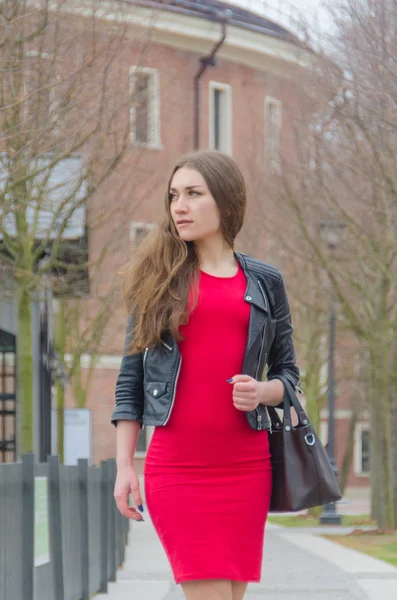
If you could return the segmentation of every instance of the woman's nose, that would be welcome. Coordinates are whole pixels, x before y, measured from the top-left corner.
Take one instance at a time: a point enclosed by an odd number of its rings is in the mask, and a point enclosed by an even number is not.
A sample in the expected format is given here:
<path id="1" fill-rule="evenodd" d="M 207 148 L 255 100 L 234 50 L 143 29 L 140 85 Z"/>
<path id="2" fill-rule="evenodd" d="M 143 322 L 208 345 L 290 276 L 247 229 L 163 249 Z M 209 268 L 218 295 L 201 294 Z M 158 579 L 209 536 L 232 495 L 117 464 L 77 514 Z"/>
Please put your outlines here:
<path id="1" fill-rule="evenodd" d="M 179 211 L 185 212 L 187 207 L 186 199 L 181 195 L 177 200 L 175 204 L 175 211 L 177 212 L 181 212 Z"/>

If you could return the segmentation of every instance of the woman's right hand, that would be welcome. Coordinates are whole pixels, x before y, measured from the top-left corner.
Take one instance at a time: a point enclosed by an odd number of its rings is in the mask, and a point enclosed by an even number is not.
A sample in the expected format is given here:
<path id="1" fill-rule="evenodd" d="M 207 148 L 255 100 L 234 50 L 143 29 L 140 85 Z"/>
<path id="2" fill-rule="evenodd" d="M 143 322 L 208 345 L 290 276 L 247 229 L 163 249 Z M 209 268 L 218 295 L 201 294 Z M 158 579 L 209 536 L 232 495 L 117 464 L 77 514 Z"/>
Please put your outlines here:
<path id="1" fill-rule="evenodd" d="M 144 520 L 141 514 L 138 512 L 136 508 L 128 506 L 128 502 L 129 494 L 131 493 L 135 506 L 143 511 L 142 501 L 138 476 L 132 466 L 131 464 L 127 466 L 118 466 L 114 492 L 114 496 L 118 509 L 122 515 L 129 519 L 140 521 Z"/>

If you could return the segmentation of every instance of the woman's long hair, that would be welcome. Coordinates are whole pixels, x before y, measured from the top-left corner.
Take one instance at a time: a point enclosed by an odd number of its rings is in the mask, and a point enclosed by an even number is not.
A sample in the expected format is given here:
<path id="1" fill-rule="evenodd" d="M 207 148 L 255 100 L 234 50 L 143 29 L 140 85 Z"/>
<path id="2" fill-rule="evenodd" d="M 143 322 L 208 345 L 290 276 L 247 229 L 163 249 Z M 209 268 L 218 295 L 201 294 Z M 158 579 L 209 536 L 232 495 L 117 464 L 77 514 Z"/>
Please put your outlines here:
<path id="1" fill-rule="evenodd" d="M 197 170 L 203 177 L 218 207 L 220 215 L 220 228 L 226 242 L 233 248 L 235 239 L 243 224 L 246 204 L 246 189 L 243 175 L 234 160 L 228 155 L 214 151 L 201 151 L 184 155 L 174 167 L 168 183 L 165 200 L 165 214 L 160 217 L 143 241 L 134 251 L 132 260 L 122 269 L 121 273 L 124 277 L 123 294 L 125 304 L 129 314 L 133 313 L 135 326 L 131 336 L 130 353 L 142 352 L 148 346 L 159 346 L 162 333 L 168 331 L 178 340 L 182 339 L 179 330 L 179 325 L 187 323 L 189 312 L 197 303 L 198 276 L 199 270 L 198 255 L 194 241 L 185 242 L 179 236 L 170 212 L 170 187 L 174 175 L 182 166 Z M 195 291 L 193 305 L 188 308 L 189 294 L 192 284 Z"/>

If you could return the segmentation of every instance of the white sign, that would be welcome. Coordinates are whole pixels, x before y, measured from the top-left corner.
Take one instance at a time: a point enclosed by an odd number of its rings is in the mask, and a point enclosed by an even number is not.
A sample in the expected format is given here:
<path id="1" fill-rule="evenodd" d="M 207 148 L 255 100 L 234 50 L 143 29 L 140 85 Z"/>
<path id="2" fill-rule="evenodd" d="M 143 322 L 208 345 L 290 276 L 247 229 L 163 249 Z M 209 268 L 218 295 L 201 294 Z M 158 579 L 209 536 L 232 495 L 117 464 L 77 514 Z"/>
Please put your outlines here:
<path id="1" fill-rule="evenodd" d="M 48 481 L 47 477 L 40 477 L 36 476 L 34 483 L 34 510 L 35 514 L 34 533 L 34 563 L 35 567 L 50 563 L 49 518 L 48 495 Z"/>
<path id="2" fill-rule="evenodd" d="M 89 409 L 73 409 L 69 408 L 64 410 L 64 465 L 76 465 L 80 458 L 88 459 L 89 464 L 91 464 L 92 456 L 92 435 L 91 412 Z"/>

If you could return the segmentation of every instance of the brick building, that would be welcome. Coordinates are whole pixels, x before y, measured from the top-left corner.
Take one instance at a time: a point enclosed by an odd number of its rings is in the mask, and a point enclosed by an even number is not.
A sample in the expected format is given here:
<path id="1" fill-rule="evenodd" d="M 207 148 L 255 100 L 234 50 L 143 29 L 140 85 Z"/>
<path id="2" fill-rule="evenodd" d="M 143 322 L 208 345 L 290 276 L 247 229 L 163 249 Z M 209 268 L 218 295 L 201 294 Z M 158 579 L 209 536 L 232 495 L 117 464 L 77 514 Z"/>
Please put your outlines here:
<path id="1" fill-rule="evenodd" d="M 288 151 L 292 134 L 293 117 L 299 79 L 313 67 L 314 54 L 300 42 L 297 25 L 292 16 L 271 10 L 271 3 L 236 1 L 229 4 L 216 0 L 201 2 L 181 0 L 146 2 L 124 0 L 123 22 L 128 28 L 123 66 L 130 89 L 130 150 L 115 174 L 102 188 L 95 204 L 87 205 L 87 215 L 111 204 L 117 207 L 110 217 L 89 234 L 89 253 L 94 259 L 111 232 L 117 231 L 117 241 L 102 263 L 91 290 L 92 297 L 87 302 L 95 305 L 95 293 L 106 291 L 108 283 L 163 207 L 164 189 L 172 167 L 178 156 L 196 147 L 218 149 L 231 154 L 242 168 L 248 186 L 248 207 L 245 225 L 236 242 L 236 248 L 280 266 L 271 238 L 261 230 L 260 223 L 265 213 L 272 210 L 272 202 L 263 192 L 266 178 L 279 174 L 281 150 Z M 126 316 L 119 302 L 109 323 L 89 391 L 87 406 L 92 414 L 92 459 L 94 463 L 115 454 L 115 430 L 110 425 L 110 416 L 114 403 L 114 388 L 123 349 Z M 354 468 L 349 481 L 350 485 L 368 484 L 368 426 L 365 421 L 357 426 Z M 338 432 L 344 445 L 351 410 L 340 399 L 337 412 Z M 103 17 L 103 36 L 117 30 L 119 14 L 108 10 Z M 140 434 L 137 456 L 143 458 L 153 430 L 147 426 Z M 145 34 L 147 39 L 143 51 L 127 45 L 128 39 Z M 82 356 L 82 369 L 88 366 L 90 356 Z M 74 406 L 72 395 L 68 388 L 67 405 Z M 84 16 L 75 9 L 75 18 L 84 20 Z M 205 60 L 215 50 L 213 61 Z M 113 0 L 106 5 L 119 4 L 119 0 Z M 195 102 L 195 89 L 198 93 L 199 103 Z M 205 66 L 198 81 L 197 73 Z"/>
<path id="2" fill-rule="evenodd" d="M 141 149 L 141 161 L 137 186 L 132 186 L 128 191 L 136 201 L 129 220 L 123 224 L 123 242 L 120 251 L 110 257 L 106 268 L 113 270 L 124 260 L 129 250 L 144 234 L 161 205 L 168 176 L 174 161 L 180 154 L 195 147 L 195 124 L 194 81 L 203 58 L 208 56 L 224 34 L 225 38 L 216 53 L 214 64 L 207 67 L 199 81 L 199 147 L 220 149 L 233 155 L 241 166 L 247 179 L 249 196 L 246 223 L 237 241 L 237 248 L 268 260 L 272 241 L 268 235 L 249 235 L 255 230 L 256 220 L 263 210 L 271 210 L 271 201 L 260 195 L 265 179 L 280 170 L 280 150 L 288 148 L 292 135 L 291 131 L 298 78 L 312 66 L 313 56 L 300 42 L 294 32 L 294 23 L 290 18 L 287 27 L 268 18 L 264 4 L 257 2 L 258 13 L 247 12 L 244 8 L 212 0 L 206 3 L 166 2 L 153 23 L 153 40 L 146 52 L 143 65 L 136 65 L 132 56 L 128 75 L 131 83 L 131 147 Z M 112 351 L 103 351 L 88 399 L 93 412 L 93 462 L 114 454 L 114 432 L 108 425 L 114 399 L 114 387 L 123 341 L 125 316 L 120 308 L 112 325 Z M 368 486 L 368 419 L 356 425 L 353 464 L 349 480 L 351 486 Z M 348 436 L 349 423 L 352 411 L 343 387 L 338 395 L 337 418 L 337 461 L 340 465 Z M 150 426 L 141 433 L 137 455 L 143 457 L 152 433 Z M 135 9 L 135 17 L 149 18 L 150 13 L 144 5 Z M 322 410 L 321 436 L 326 440 L 327 410 Z M 228 20 L 222 32 L 225 8 L 229 8 Z M 156 175 L 148 182 L 144 172 Z M 277 254 L 270 258 L 276 264 L 280 263 Z"/>

